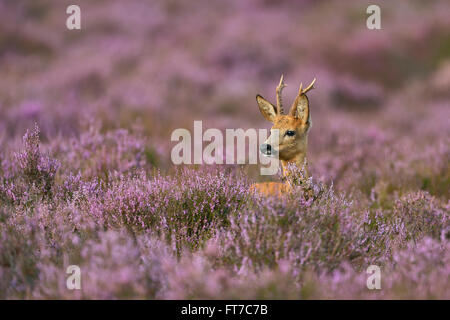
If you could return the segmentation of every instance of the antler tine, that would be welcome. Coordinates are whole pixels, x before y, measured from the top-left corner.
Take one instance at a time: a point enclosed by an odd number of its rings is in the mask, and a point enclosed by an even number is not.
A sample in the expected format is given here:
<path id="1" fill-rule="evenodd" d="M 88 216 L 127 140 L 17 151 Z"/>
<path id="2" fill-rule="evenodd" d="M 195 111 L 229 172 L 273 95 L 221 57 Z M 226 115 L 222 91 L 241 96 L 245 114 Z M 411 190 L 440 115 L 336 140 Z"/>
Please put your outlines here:
<path id="1" fill-rule="evenodd" d="M 281 114 L 285 113 L 284 112 L 282 104 L 282 92 L 283 88 L 287 86 L 284 82 L 283 79 L 284 79 L 283 74 L 280 79 L 280 81 L 276 89 L 276 96 L 278 113 Z"/>
<path id="2" fill-rule="evenodd" d="M 311 83 L 306 89 L 302 90 L 302 83 L 300 86 L 299 93 L 301 94 L 305 94 L 309 91 L 313 89 L 314 89 L 314 84 L 316 80 L 316 78 L 314 78 L 314 79 Z"/>

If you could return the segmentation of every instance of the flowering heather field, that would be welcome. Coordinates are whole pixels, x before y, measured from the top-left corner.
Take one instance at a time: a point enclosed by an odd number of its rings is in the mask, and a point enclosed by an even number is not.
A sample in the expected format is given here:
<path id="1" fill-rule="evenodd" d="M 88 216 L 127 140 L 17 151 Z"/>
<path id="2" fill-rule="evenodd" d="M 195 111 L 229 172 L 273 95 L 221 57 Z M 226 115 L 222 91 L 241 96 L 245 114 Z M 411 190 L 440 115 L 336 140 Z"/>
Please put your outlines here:
<path id="1" fill-rule="evenodd" d="M 0 0 L 0 299 L 9 299 L 361 299 L 450 299 L 450 160 L 450 7 L 448 1 L 378 1 L 382 11 L 382 30 L 366 29 L 368 1 L 193 0 L 53 1 Z M 170 160 L 172 130 L 179 128 L 192 129 L 194 120 L 203 120 L 203 128 L 270 128 L 256 107 L 255 94 L 260 93 L 274 102 L 275 88 L 282 73 L 288 86 L 283 92 L 287 104 L 293 100 L 300 82 L 308 83 L 316 76 L 316 88 L 309 95 L 314 125 L 309 135 L 308 163 L 314 197 L 305 197 L 300 186 L 284 198 L 258 196 L 249 192 L 250 183 L 268 180 L 279 181 L 279 177 L 262 177 L 256 165 L 174 166 Z M 69 31 L 65 26 L 67 6 L 73 2 L 82 8 L 82 29 Z M 81 270 L 81 290 L 66 289 L 66 267 L 77 264 Z M 366 268 L 373 263 L 381 268 L 381 290 L 368 290 Z"/>

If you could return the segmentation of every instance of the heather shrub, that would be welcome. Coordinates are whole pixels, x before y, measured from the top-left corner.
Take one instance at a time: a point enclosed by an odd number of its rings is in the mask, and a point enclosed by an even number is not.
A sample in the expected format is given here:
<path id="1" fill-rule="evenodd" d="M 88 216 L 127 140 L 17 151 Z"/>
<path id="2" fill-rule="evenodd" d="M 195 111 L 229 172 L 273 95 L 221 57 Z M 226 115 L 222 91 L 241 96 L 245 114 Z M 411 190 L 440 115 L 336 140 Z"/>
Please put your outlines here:
<path id="1" fill-rule="evenodd" d="M 298 287 L 286 263 L 279 268 L 267 269 L 257 275 L 251 272 L 245 273 L 242 268 L 238 273 L 222 267 L 214 268 L 210 260 L 218 254 L 218 248 L 210 244 L 203 254 L 187 255 L 176 265 L 172 265 L 167 269 L 170 275 L 167 294 L 166 297 L 170 299 L 294 299 L 300 296 Z"/>
<path id="2" fill-rule="evenodd" d="M 431 258 L 437 259 L 438 255 L 420 255 L 416 249 L 431 245 L 432 250 L 446 250 L 449 235 L 448 205 L 426 192 L 406 192 L 400 197 L 389 197 L 380 202 L 379 192 L 374 191 L 368 199 L 360 198 L 359 194 L 345 194 L 314 178 L 304 179 L 302 169 L 291 176 L 293 192 L 283 198 L 270 197 L 266 198 L 248 192 L 248 183 L 242 172 L 232 169 L 206 168 L 183 168 L 167 173 L 138 170 L 109 172 L 107 180 L 83 178 L 83 167 L 76 174 L 68 173 L 51 182 L 52 198 L 45 196 L 31 198 L 32 205 L 24 205 L 25 194 L 11 193 L 21 201 L 6 201 L 1 212 L 1 268 L 3 297 L 30 298 L 267 298 L 357 298 L 422 297 L 445 297 L 445 288 L 436 279 L 445 273 L 443 266 L 431 271 Z M 366 293 L 364 269 L 373 262 L 392 273 L 385 293 Z M 5 180 L 22 187 L 43 186 L 38 174 L 31 175 L 35 179 L 26 179 L 21 167 L 6 166 L 8 173 L 3 176 L 3 196 Z M 65 287 L 65 268 L 70 264 L 79 265 L 83 273 L 83 290 L 72 292 Z M 427 293 L 419 294 L 407 285 L 410 275 L 423 271 L 430 275 L 431 282 L 420 280 Z M 417 253 L 417 261 L 421 266 L 408 273 L 403 251 Z"/>
<path id="3" fill-rule="evenodd" d="M 420 191 L 415 193 L 409 193 L 394 202 L 392 210 L 381 210 L 376 208 L 365 213 L 364 222 L 364 233 L 366 240 L 368 254 L 372 256 L 372 262 L 384 263 L 392 257 L 392 250 L 405 247 L 411 241 L 417 242 L 426 237 L 432 237 L 448 242 L 449 218 L 447 205 L 439 204 L 439 201 L 425 192 Z"/>
<path id="4" fill-rule="evenodd" d="M 381 290 L 375 290 L 371 291 L 367 290 L 366 285 L 367 276 L 364 272 L 356 272 L 349 266 L 344 264 L 330 275 L 323 274 L 316 278 L 317 296 L 322 298 L 345 299 L 355 298 L 370 299 L 444 299 L 448 298 L 448 283 L 442 280 L 448 278 L 448 241 L 440 242 L 429 238 L 425 238 L 417 243 L 410 242 L 404 249 L 396 251 L 393 257 L 393 263 L 385 267 L 381 267 Z"/>
<path id="5" fill-rule="evenodd" d="M 68 143 L 61 143 L 58 141 L 53 142 L 53 151 L 55 155 L 61 157 L 64 165 L 63 169 L 69 172 L 81 172 L 81 179 L 88 180 L 95 179 L 108 182 L 109 177 L 113 172 L 124 173 L 131 172 L 143 168 L 147 165 L 145 154 L 146 146 L 144 140 L 139 133 L 131 134 L 126 130 L 121 129 L 109 131 L 103 134 L 100 133 L 100 125 L 96 124 L 91 124 L 79 137 L 70 139 Z"/>
<path id="6" fill-rule="evenodd" d="M 13 212 L 8 211 L 3 207 L 0 210 L 0 270 L 0 297 L 3 299 L 16 296 L 23 297 L 25 292 L 33 287 L 35 279 L 38 273 L 37 263 L 39 256 L 40 243 L 43 235 L 39 232 L 38 227 L 32 219 L 26 216 L 20 217 L 17 222 L 12 218 Z"/>
<path id="7" fill-rule="evenodd" d="M 164 244 L 148 235 L 141 236 L 136 239 L 132 238 L 124 229 L 115 231 L 99 232 L 83 243 L 79 238 L 73 238 L 73 244 L 74 248 L 70 251 L 57 263 L 51 263 L 44 257 L 38 262 L 39 272 L 32 294 L 34 298 L 47 299 L 63 298 L 72 299 L 147 299 L 162 298 L 167 288 L 167 273 L 163 268 L 173 260 L 170 252 Z M 79 266 L 82 273 L 82 291 L 75 290 L 73 291 L 67 290 L 66 285 L 67 274 L 65 268 L 70 264 Z"/>
<path id="8" fill-rule="evenodd" d="M 331 272 L 315 272 L 307 268 L 303 271 L 297 274 L 296 269 L 291 262 L 281 259 L 275 268 L 265 269 L 257 274 L 243 266 L 238 272 L 232 272 L 225 268 L 213 268 L 210 262 L 212 256 L 217 256 L 218 248 L 211 247 L 204 255 L 191 257 L 180 262 L 170 279 L 167 298 L 178 299 L 279 299 L 412 299 L 443 299 L 448 298 L 448 284 L 444 279 L 448 279 L 448 242 L 443 243 L 429 238 L 425 238 L 416 244 L 409 243 L 407 247 L 395 253 L 392 266 L 381 267 L 381 290 L 368 290 L 366 285 L 367 277 L 366 270 L 357 270 L 346 262 L 340 264 Z"/>
<path id="9" fill-rule="evenodd" d="M 365 28 L 367 4 L 336 1 L 282 1 L 198 0 L 193 2 L 153 0 L 101 1 L 78 0 L 91 32 L 61 32 L 61 16 L 68 4 L 49 0 L 35 1 L 0 1 L 0 282 L 0 298 L 111 299 L 223 298 L 272 299 L 392 299 L 449 299 L 449 192 L 450 188 L 449 91 L 450 78 L 448 1 L 443 0 L 405 5 L 395 0 L 383 3 L 381 32 Z M 256 92 L 272 100 L 281 73 L 288 84 L 284 92 L 285 104 L 295 96 L 299 84 L 317 78 L 316 89 L 308 92 L 313 126 L 308 135 L 308 180 L 302 170 L 294 167 L 288 179 L 293 191 L 281 199 L 249 193 L 250 185 L 256 181 L 283 181 L 277 176 L 260 176 L 258 165 L 194 165 L 174 166 L 171 159 L 173 129 L 192 129 L 193 120 L 203 120 L 203 129 L 270 128 L 255 104 Z M 382 290 L 367 290 L 367 267 L 373 263 L 382 269 Z M 68 265 L 80 266 L 82 289 L 71 291 L 66 287 Z"/>
<path id="10" fill-rule="evenodd" d="M 448 234 L 450 225 L 450 217 L 446 208 L 440 205 L 436 199 L 424 192 L 418 191 L 420 192 L 410 193 L 397 200 L 394 207 L 393 215 L 395 222 L 401 225 L 400 229 L 404 229 L 404 234 L 403 236 L 405 241 L 416 241 L 427 236 L 437 239 L 443 238 L 448 239 L 450 238 L 450 234 Z"/>
<path id="11" fill-rule="evenodd" d="M 303 188 L 289 195 L 289 199 L 268 198 L 268 199 L 257 198 L 249 205 L 231 219 L 230 229 L 222 231 L 218 239 L 225 263 L 232 265 L 239 269 L 244 265 L 259 270 L 265 266 L 273 267 L 281 260 L 288 260 L 301 269 L 306 266 L 318 268 L 325 266 L 331 269 L 345 259 L 352 259 L 360 255 L 363 249 L 360 245 L 360 220 L 354 212 L 350 202 L 344 197 L 336 195 L 330 187 L 323 192 L 320 198 L 305 200 Z"/>
<path id="12" fill-rule="evenodd" d="M 0 231 L 2 236 L 0 266 L 4 288 L 3 292 L 8 296 L 18 298 L 29 298 L 30 290 L 40 285 L 41 273 L 47 268 L 52 269 L 57 268 L 61 269 L 64 260 L 69 257 L 75 258 L 80 247 L 84 244 L 85 240 L 92 237 L 95 227 L 91 219 L 80 216 L 76 209 L 70 206 L 54 206 L 40 199 L 31 207 L 18 207 L 21 209 L 4 207 L 2 213 Z M 59 276 L 64 276 L 64 272 Z"/>
<path id="13" fill-rule="evenodd" d="M 286 169 L 289 171 L 288 175 L 285 180 L 293 191 L 291 198 L 296 198 L 297 201 L 307 201 L 311 202 L 329 195 L 333 193 L 333 187 L 332 185 L 327 189 L 322 181 L 315 179 L 311 176 L 308 175 L 306 168 L 307 164 L 305 160 L 305 164 L 300 168 L 292 164 L 288 164 Z M 327 195 L 323 194 L 327 192 L 329 193 Z"/>
<path id="14" fill-rule="evenodd" d="M 55 160 L 51 159 L 41 154 L 39 147 L 39 129 L 36 124 L 34 131 L 26 133 L 23 139 L 24 149 L 21 153 L 17 154 L 16 156 L 22 176 L 28 184 L 35 186 L 40 189 L 44 195 L 49 195 L 53 186 L 56 173 L 60 164 Z"/>
<path id="15" fill-rule="evenodd" d="M 122 176 L 110 183 L 97 199 L 87 204 L 87 209 L 107 226 L 116 227 L 124 226 L 132 232 L 138 233 L 143 231 L 152 230 L 164 237 L 178 249 L 184 246 L 194 249 L 201 247 L 203 240 L 207 239 L 214 235 L 215 231 L 229 224 L 229 217 L 244 205 L 247 197 L 246 182 L 235 173 L 218 169 L 220 168 L 200 170 L 184 169 L 178 170 L 174 176 L 165 176 L 157 172 L 149 178 L 144 171 L 130 176 Z"/>
<path id="16" fill-rule="evenodd" d="M 3 174 L 0 183 L 0 197 L 9 202 L 17 202 L 23 205 L 29 205 L 33 203 L 36 198 L 44 197 L 48 199 L 52 197 L 54 191 L 56 174 L 60 166 L 58 161 L 43 154 L 40 149 L 39 127 L 35 124 L 35 128 L 31 131 L 27 131 L 23 138 L 23 150 L 15 154 L 15 163 L 7 168 L 8 172 Z"/>

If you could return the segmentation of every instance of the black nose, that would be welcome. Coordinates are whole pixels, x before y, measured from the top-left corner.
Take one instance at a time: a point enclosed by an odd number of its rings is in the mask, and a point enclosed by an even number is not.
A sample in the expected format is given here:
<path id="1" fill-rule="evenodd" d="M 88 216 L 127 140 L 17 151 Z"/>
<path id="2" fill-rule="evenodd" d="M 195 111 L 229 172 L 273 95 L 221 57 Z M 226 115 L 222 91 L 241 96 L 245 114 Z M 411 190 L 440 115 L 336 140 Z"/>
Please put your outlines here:
<path id="1" fill-rule="evenodd" d="M 260 147 L 260 151 L 264 154 L 269 155 L 271 154 L 271 145 L 267 144 L 262 144 Z"/>

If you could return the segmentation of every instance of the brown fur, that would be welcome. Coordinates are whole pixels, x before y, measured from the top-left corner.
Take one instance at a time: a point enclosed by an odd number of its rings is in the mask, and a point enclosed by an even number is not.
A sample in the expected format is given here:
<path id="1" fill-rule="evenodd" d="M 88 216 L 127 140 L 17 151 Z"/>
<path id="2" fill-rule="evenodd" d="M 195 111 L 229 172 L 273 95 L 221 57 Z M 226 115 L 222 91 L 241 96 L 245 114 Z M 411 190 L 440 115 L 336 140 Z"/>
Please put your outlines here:
<path id="1" fill-rule="evenodd" d="M 262 114 L 265 118 L 273 123 L 272 129 L 279 129 L 278 145 L 271 146 L 275 148 L 281 161 L 283 176 L 287 178 L 289 175 L 287 168 L 288 163 L 293 163 L 301 168 L 305 165 L 306 161 L 307 145 L 307 138 L 309 130 L 311 126 L 311 120 L 309 106 L 309 102 L 306 93 L 313 88 L 315 80 L 306 89 L 302 89 L 301 85 L 297 96 L 290 110 L 288 115 L 282 114 L 281 95 L 282 88 L 285 87 L 282 77 L 276 91 L 277 93 L 277 108 L 258 94 L 257 99 L 257 103 Z M 275 182 L 267 182 L 265 183 L 256 183 L 251 186 L 251 190 L 268 196 L 272 195 L 281 196 L 291 190 L 291 186 L 287 183 Z M 294 136 L 285 135 L 287 131 L 294 131 Z M 272 137 L 269 137 L 266 142 L 271 142 Z"/>

